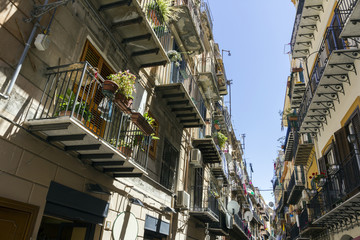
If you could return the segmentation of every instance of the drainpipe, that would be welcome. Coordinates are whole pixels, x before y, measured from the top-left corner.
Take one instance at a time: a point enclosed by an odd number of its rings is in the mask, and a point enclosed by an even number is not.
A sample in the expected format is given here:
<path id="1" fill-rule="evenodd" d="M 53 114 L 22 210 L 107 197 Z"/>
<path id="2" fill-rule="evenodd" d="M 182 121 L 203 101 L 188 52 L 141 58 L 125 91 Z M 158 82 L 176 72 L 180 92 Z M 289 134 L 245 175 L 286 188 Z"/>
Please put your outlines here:
<path id="1" fill-rule="evenodd" d="M 5 93 L 0 93 L 0 98 L 7 99 L 8 99 L 11 92 L 14 86 L 21 69 L 24 61 L 26 57 L 31 44 L 33 40 L 38 27 L 41 25 L 39 23 L 42 17 L 42 15 L 39 17 L 38 17 L 27 42 L 25 45 L 25 47 L 18 63 L 9 84 Z M 44 5 L 44 6 L 48 4 L 48 0 L 45 0 Z"/>

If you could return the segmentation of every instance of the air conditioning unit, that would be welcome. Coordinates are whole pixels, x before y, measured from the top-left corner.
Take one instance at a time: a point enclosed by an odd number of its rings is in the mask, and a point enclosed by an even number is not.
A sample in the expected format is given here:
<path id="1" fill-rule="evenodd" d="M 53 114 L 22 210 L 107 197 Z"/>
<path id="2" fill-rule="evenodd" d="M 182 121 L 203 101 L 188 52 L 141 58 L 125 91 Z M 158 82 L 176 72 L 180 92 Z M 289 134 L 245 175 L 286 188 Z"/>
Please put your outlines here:
<path id="1" fill-rule="evenodd" d="M 191 152 L 190 160 L 190 164 L 194 166 L 195 167 L 199 168 L 202 167 L 202 158 L 201 151 L 198 149 L 192 149 Z"/>
<path id="2" fill-rule="evenodd" d="M 176 207 L 181 209 L 184 210 L 188 210 L 190 206 L 190 195 L 185 191 L 179 191 L 178 190 L 177 195 Z"/>
<path id="3" fill-rule="evenodd" d="M 212 135 L 212 124 L 206 124 L 205 127 L 205 136 L 207 137 L 211 137 Z"/>

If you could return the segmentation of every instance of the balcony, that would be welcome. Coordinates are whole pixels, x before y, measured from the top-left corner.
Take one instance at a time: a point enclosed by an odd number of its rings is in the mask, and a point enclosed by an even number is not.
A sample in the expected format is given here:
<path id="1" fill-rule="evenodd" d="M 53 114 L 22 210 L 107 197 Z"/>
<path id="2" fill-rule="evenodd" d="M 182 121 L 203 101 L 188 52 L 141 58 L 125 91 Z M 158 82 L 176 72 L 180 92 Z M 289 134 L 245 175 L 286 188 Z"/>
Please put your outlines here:
<path id="1" fill-rule="evenodd" d="M 47 75 L 47 81 L 44 87 L 42 96 L 33 118 L 24 123 L 30 131 L 45 139 L 51 144 L 57 146 L 85 163 L 90 165 L 113 177 L 139 177 L 146 173 L 148 154 L 151 139 L 150 132 L 145 132 L 132 122 L 131 113 L 119 107 L 118 102 L 102 94 L 102 85 L 103 79 L 99 76 L 95 78 L 93 68 L 86 62 L 48 68 Z"/>
<path id="2" fill-rule="evenodd" d="M 306 166 L 308 163 L 308 162 L 315 153 L 314 144 L 313 144 L 310 136 L 308 136 L 309 134 L 307 136 L 307 140 L 300 143 L 295 147 L 296 150 L 294 164 L 297 165 L 302 165 Z"/>
<path id="3" fill-rule="evenodd" d="M 210 57 L 202 57 L 198 59 L 197 67 L 197 71 L 199 76 L 198 80 L 206 98 L 213 101 L 216 101 L 220 100 L 220 96 L 218 82 L 215 69 L 214 59 Z"/>
<path id="4" fill-rule="evenodd" d="M 298 141 L 298 137 L 297 139 L 294 139 L 296 132 L 293 128 L 289 127 L 287 129 L 286 139 L 285 137 L 285 144 L 287 144 L 283 147 L 285 147 L 285 161 L 292 161 L 293 156 L 294 142 L 296 140 Z"/>
<path id="5" fill-rule="evenodd" d="M 165 19 L 155 10 L 158 9 L 156 0 L 144 0 L 140 1 L 136 0 L 123 0 L 113 1 L 105 0 L 91 0 L 85 4 L 94 12 L 107 28 L 107 33 L 114 39 L 121 44 L 130 58 L 141 68 L 162 65 L 164 65 L 170 61 L 165 52 L 171 48 L 169 41 L 171 35 L 170 31 L 165 22 Z"/>
<path id="6" fill-rule="evenodd" d="M 313 223 L 323 225 L 327 227 L 339 227 L 346 226 L 348 222 L 355 218 L 360 210 L 360 204 L 359 206 L 360 196 L 359 190 L 360 184 L 360 180 L 358 176 L 360 175 L 359 161 L 360 157 L 359 154 L 353 153 L 344 160 L 342 165 L 339 170 L 328 176 L 327 181 L 322 188 L 310 201 L 310 207 L 314 217 Z"/>
<path id="7" fill-rule="evenodd" d="M 213 34 L 212 35 L 213 23 L 213 19 L 209 5 L 209 3 L 205 0 L 203 0 L 201 3 L 201 19 L 205 24 L 204 23 L 205 29 L 205 31 L 208 36 L 212 38 Z"/>
<path id="8" fill-rule="evenodd" d="M 215 178 L 219 178 L 223 179 L 224 183 L 224 185 L 228 185 L 229 181 L 229 174 L 227 162 L 226 158 L 224 153 L 221 153 L 221 163 L 217 163 L 211 164 L 211 166 L 210 168 L 212 173 Z"/>
<path id="9" fill-rule="evenodd" d="M 226 135 L 228 135 L 229 132 L 231 132 L 231 125 L 232 127 L 230 115 L 228 111 L 228 108 L 224 106 L 224 107 L 218 102 L 216 102 L 215 105 L 215 110 L 213 113 L 213 119 L 219 123 L 221 132 Z"/>
<path id="10" fill-rule="evenodd" d="M 330 111 L 334 109 L 334 101 L 340 101 L 339 96 L 340 93 L 345 94 L 343 87 L 344 82 L 350 84 L 348 73 L 352 72 L 356 72 L 354 61 L 360 58 L 360 49 L 351 47 L 357 45 L 350 41 L 344 41 L 339 38 L 341 27 L 331 26 L 327 28 L 326 33 L 318 52 L 313 69 L 310 75 L 310 81 L 307 85 L 303 100 L 299 109 L 299 113 L 300 133 L 310 133 L 315 136 L 322 129 L 324 124 L 327 124 L 327 117 L 330 116 Z"/>
<path id="11" fill-rule="evenodd" d="M 222 158 L 219 151 L 220 151 L 219 147 L 214 142 L 213 138 L 204 138 L 200 139 L 194 139 L 192 143 L 194 148 L 199 148 L 202 154 L 203 162 L 206 164 L 219 164 L 222 162 Z"/>
<path id="12" fill-rule="evenodd" d="M 291 45 L 292 49 L 292 54 L 293 58 L 301 58 L 305 57 L 309 54 L 309 50 L 312 45 L 312 41 L 315 36 L 315 31 L 317 31 L 317 23 L 321 21 L 320 14 L 323 10 L 324 6 L 323 5 L 323 0 L 309 0 L 311 1 L 299 0 L 298 7 L 292 35 Z"/>
<path id="13" fill-rule="evenodd" d="M 290 238 L 291 239 L 298 239 L 299 235 L 299 228 L 296 223 L 292 225 L 289 232 Z"/>
<path id="14" fill-rule="evenodd" d="M 219 236 L 228 236 L 229 234 L 229 230 L 232 220 L 232 219 L 229 214 L 222 211 L 220 211 L 219 222 L 210 223 L 209 226 L 208 230 L 213 234 Z M 228 223 L 226 222 L 229 221 Z M 227 219 L 228 217 L 228 221 Z"/>
<path id="15" fill-rule="evenodd" d="M 291 104 L 291 108 L 299 108 L 304 94 L 305 92 L 305 83 L 302 81 L 294 81 L 294 77 L 292 77 L 291 84 L 292 84 L 291 89 L 291 96 L 290 100 Z M 301 70 L 300 74 L 302 74 L 302 67 Z M 291 73 L 294 74 L 296 74 L 296 72 Z"/>
<path id="16" fill-rule="evenodd" d="M 341 0 L 339 4 L 339 11 L 341 18 L 342 22 L 344 23 L 344 27 L 343 30 L 340 35 L 341 38 L 350 38 L 359 37 L 360 35 L 360 31 L 357 24 L 360 20 L 360 2 L 357 0 Z"/>
<path id="17" fill-rule="evenodd" d="M 234 229 L 236 229 L 239 234 L 237 235 L 241 238 L 236 238 L 242 240 L 246 240 L 251 239 L 251 234 L 247 226 L 243 221 L 239 215 L 237 214 L 235 214 L 234 217 Z"/>
<path id="18" fill-rule="evenodd" d="M 289 204 L 295 205 L 300 199 L 302 195 L 302 192 L 305 187 L 305 180 L 304 167 L 302 166 L 295 166 L 294 170 L 288 185 L 287 192 L 289 192 L 290 193 L 287 202 Z"/>
<path id="19" fill-rule="evenodd" d="M 166 103 L 180 123 L 185 128 L 194 128 L 201 127 L 205 124 L 204 120 L 206 116 L 206 108 L 198 86 L 194 78 L 186 64 L 186 62 L 182 62 L 180 67 L 177 67 L 173 62 L 171 66 L 171 71 L 162 71 L 159 79 L 163 81 L 170 79 L 170 83 L 162 82 L 154 88 L 156 93 L 166 101 Z"/>
<path id="20" fill-rule="evenodd" d="M 203 35 L 200 24 L 200 18 L 198 8 L 199 7 L 194 4 L 193 0 L 174 0 L 174 8 L 179 10 L 178 13 L 178 18 L 176 21 L 172 21 L 171 24 L 175 27 L 175 31 L 183 44 L 185 51 L 190 52 L 194 52 L 198 54 L 203 52 L 204 48 L 202 43 Z"/>
<path id="21" fill-rule="evenodd" d="M 254 211 L 252 212 L 253 214 L 253 219 L 252 220 L 258 224 L 262 225 L 263 223 L 261 219 L 258 214 Z"/>
<path id="22" fill-rule="evenodd" d="M 300 212 L 299 218 L 300 232 L 302 237 L 309 238 L 313 238 L 315 237 L 325 229 L 323 226 L 319 225 L 312 224 L 312 222 L 308 214 L 308 209 L 305 207 L 301 213 Z"/>
<path id="23" fill-rule="evenodd" d="M 209 189 L 205 188 L 201 185 L 202 186 L 196 186 L 192 188 L 192 193 L 194 194 L 191 194 L 193 200 L 192 205 L 189 212 L 190 216 L 196 218 L 204 223 L 219 222 L 219 218 L 220 214 L 219 205 L 218 201 L 214 195 Z"/>

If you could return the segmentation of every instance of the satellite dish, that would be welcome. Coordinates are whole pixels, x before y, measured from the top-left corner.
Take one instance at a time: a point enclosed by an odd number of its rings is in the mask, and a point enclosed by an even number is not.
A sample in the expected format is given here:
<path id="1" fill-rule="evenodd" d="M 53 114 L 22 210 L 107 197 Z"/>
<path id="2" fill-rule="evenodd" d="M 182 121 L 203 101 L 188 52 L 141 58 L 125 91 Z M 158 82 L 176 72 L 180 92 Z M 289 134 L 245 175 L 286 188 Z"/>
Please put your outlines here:
<path id="1" fill-rule="evenodd" d="M 244 219 L 248 222 L 250 222 L 253 218 L 253 213 L 250 211 L 246 211 L 244 214 Z"/>
<path id="2" fill-rule="evenodd" d="M 138 223 L 133 213 L 132 213 L 128 211 L 127 212 L 123 212 L 119 214 L 114 222 L 113 227 L 112 233 L 114 240 L 126 239 L 129 240 L 136 240 L 138 233 Z M 126 227 L 125 225 L 126 230 L 124 236 L 121 236 L 121 234 L 124 222 L 126 222 Z"/>
<path id="3" fill-rule="evenodd" d="M 240 205 L 235 201 L 233 200 L 229 202 L 227 206 L 227 209 L 228 213 L 231 213 L 229 214 L 233 215 L 238 213 L 240 209 Z"/>
<path id="4" fill-rule="evenodd" d="M 269 202 L 268 206 L 269 205 L 271 208 L 272 206 L 273 208 L 274 204 L 273 202 Z"/>

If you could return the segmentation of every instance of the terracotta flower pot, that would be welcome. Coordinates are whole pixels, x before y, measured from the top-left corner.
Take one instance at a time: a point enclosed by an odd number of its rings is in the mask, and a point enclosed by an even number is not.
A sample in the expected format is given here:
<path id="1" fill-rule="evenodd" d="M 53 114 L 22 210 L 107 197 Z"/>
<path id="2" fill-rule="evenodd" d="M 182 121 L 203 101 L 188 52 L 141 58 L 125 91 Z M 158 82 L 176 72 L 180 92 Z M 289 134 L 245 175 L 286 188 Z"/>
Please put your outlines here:
<path id="1" fill-rule="evenodd" d="M 117 106 L 124 112 L 130 114 L 131 114 L 131 108 L 133 101 L 133 99 L 131 98 L 126 98 L 125 95 L 119 92 L 118 91 L 115 95 L 115 99 L 114 101 Z"/>
<path id="2" fill-rule="evenodd" d="M 115 93 L 118 89 L 119 88 L 118 83 L 117 85 L 114 81 L 110 80 L 105 80 L 103 84 L 102 92 L 105 96 L 112 97 L 113 97 Z"/>
<path id="3" fill-rule="evenodd" d="M 135 125 L 147 135 L 152 135 L 150 134 L 155 133 L 154 129 L 152 127 L 140 113 L 136 112 L 137 113 L 132 113 L 131 120 Z"/>

